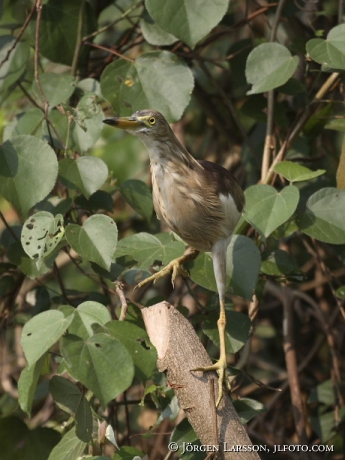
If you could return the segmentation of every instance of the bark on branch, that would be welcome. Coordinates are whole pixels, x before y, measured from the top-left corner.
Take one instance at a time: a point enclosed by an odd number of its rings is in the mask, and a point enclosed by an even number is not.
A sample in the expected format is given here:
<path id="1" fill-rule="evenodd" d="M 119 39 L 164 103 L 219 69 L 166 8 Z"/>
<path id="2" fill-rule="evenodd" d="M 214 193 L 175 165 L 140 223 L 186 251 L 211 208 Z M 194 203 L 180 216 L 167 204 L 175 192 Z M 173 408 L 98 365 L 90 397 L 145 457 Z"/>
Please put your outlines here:
<path id="1" fill-rule="evenodd" d="M 204 373 L 190 370 L 199 366 L 208 366 L 212 363 L 189 321 L 172 306 L 166 302 L 161 303 L 142 309 L 142 313 L 150 340 L 157 349 L 158 357 L 158 368 L 160 372 L 165 372 L 168 384 L 173 388 L 178 399 L 180 407 L 184 410 L 190 423 L 203 445 L 219 446 L 219 452 L 217 458 L 228 460 L 250 460 L 259 459 L 257 452 L 229 451 L 234 446 L 248 446 L 252 445 L 245 428 L 241 423 L 229 396 L 224 396 L 216 412 L 214 405 L 218 395 L 218 375 L 214 372 Z M 213 395 L 211 390 L 213 385 Z"/>

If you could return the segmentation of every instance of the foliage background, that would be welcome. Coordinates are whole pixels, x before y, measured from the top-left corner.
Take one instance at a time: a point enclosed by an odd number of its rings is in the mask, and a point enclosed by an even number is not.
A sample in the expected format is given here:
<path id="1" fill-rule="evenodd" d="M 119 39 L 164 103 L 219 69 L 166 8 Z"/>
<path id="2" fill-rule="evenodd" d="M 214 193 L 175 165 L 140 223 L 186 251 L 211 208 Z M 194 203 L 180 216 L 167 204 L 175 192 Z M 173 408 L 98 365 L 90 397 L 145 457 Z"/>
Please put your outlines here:
<path id="1" fill-rule="evenodd" d="M 187 314 L 213 357 L 217 356 L 217 300 L 210 256 L 202 255 L 190 266 L 191 280 L 179 280 L 174 290 L 168 281 L 134 292 L 133 285 L 148 274 L 150 266 L 165 263 L 184 252 L 184 244 L 157 221 L 153 213 L 147 153 L 139 141 L 129 135 L 102 126 L 101 120 L 112 113 L 128 115 L 138 109 L 151 107 L 160 110 L 174 125 L 174 132 L 197 158 L 211 160 L 231 169 L 246 190 L 246 212 L 228 252 L 229 277 L 235 295 L 228 298 L 230 364 L 239 370 L 233 384 L 237 407 L 255 444 L 275 445 L 298 444 L 334 446 L 330 458 L 340 458 L 344 452 L 344 314 L 345 174 L 343 89 L 344 51 L 343 1 L 299 2 L 200 1 L 166 0 L 163 9 L 161 1 L 5 0 L 0 9 L 0 82 L 2 147 L 0 153 L 0 218 L 1 373 L 0 424 L 1 458 L 72 459 L 86 452 L 98 458 L 124 458 L 147 454 L 151 460 L 165 457 L 170 436 L 179 442 L 197 442 L 185 420 L 174 430 L 181 418 L 171 389 L 155 369 L 155 354 L 143 328 L 139 307 L 165 299 Z M 118 322 L 127 299 L 128 307 L 126 322 Z M 274 458 L 296 458 L 296 453 L 283 453 Z M 310 458 L 326 458 L 321 452 Z"/>

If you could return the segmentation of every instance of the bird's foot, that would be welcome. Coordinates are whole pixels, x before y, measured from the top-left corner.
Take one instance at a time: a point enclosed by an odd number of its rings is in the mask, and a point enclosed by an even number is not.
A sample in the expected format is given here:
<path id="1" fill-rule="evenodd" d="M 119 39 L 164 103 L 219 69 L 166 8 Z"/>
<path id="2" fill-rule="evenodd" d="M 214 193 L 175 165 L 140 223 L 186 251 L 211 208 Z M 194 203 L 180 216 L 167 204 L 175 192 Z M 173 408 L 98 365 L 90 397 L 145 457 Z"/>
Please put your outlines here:
<path id="1" fill-rule="evenodd" d="M 167 265 L 158 272 L 145 279 L 136 285 L 136 288 L 139 288 L 143 286 L 152 281 L 155 283 L 162 278 L 172 273 L 171 277 L 171 281 L 173 286 L 178 275 L 182 275 L 184 277 L 188 277 L 189 273 L 182 267 L 180 258 L 178 258 L 173 260 Z"/>
<path id="2" fill-rule="evenodd" d="M 220 358 L 216 363 L 211 366 L 205 367 L 199 367 L 192 370 L 195 371 L 200 371 L 204 372 L 211 371 L 217 371 L 219 376 L 218 385 L 218 397 L 216 403 L 216 408 L 217 408 L 223 396 L 223 383 L 226 387 L 228 392 L 232 391 L 228 376 L 227 365 L 226 358 Z"/>

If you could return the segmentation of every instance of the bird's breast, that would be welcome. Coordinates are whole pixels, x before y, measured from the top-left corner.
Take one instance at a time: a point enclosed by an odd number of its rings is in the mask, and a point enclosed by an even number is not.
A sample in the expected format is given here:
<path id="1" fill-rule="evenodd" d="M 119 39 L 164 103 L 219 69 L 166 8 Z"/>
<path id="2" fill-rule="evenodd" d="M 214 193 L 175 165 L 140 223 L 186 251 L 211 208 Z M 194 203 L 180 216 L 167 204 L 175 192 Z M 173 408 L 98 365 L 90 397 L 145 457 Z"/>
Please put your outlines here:
<path id="1" fill-rule="evenodd" d="M 166 222 L 169 227 L 191 246 L 200 251 L 210 251 L 217 240 L 229 237 L 232 233 L 240 215 L 232 203 L 233 199 L 227 200 L 208 188 L 193 171 L 178 172 L 166 164 L 151 163 L 154 207 L 158 218 Z M 231 210 L 234 210 L 235 215 L 231 216 Z"/>

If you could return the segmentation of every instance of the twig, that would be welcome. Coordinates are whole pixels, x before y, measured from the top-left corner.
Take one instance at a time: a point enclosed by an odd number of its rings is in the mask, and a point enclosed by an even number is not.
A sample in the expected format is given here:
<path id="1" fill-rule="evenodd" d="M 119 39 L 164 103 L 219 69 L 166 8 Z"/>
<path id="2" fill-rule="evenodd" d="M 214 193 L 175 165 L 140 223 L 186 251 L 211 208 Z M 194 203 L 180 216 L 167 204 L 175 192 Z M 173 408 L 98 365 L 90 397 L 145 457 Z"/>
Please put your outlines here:
<path id="1" fill-rule="evenodd" d="M 329 77 L 317 93 L 314 98 L 311 102 L 302 113 L 292 129 L 283 143 L 280 150 L 277 155 L 262 182 L 266 184 L 270 183 L 273 177 L 274 173 L 274 169 L 275 165 L 282 161 L 284 157 L 285 153 L 287 149 L 299 134 L 310 117 L 314 112 L 315 108 L 315 104 L 319 104 L 326 94 L 338 80 L 340 75 L 338 72 L 333 72 Z"/>
<path id="2" fill-rule="evenodd" d="M 30 12 L 24 23 L 17 36 L 14 43 L 8 51 L 5 57 L 1 62 L 0 65 L 0 69 L 4 63 L 9 59 L 10 55 L 17 45 L 21 38 L 28 25 L 32 18 L 36 8 L 36 4 L 34 3 Z"/>
<path id="3" fill-rule="evenodd" d="M 265 142 L 264 146 L 263 155 L 261 174 L 261 179 L 266 177 L 269 167 L 271 155 L 272 151 L 275 150 L 275 138 L 273 134 L 274 118 L 274 88 L 268 92 L 267 97 L 267 122 Z M 274 19 L 270 36 L 270 43 L 274 43 L 276 39 L 276 35 L 281 15 L 285 2 L 285 0 L 280 0 L 278 5 Z"/>
<path id="4" fill-rule="evenodd" d="M 43 91 L 40 80 L 39 75 L 39 43 L 40 31 L 42 12 L 42 0 L 36 0 L 37 19 L 36 23 L 35 44 L 34 67 L 34 76 L 40 93 L 43 99 L 44 105 L 44 113 L 46 120 L 48 117 L 49 102 L 47 99 Z"/>
<path id="5" fill-rule="evenodd" d="M 117 281 L 113 284 L 115 285 L 115 290 L 120 299 L 121 303 L 121 313 L 119 319 L 119 321 L 123 321 L 125 320 L 128 308 L 128 306 L 126 298 L 123 291 L 123 285 L 121 282 Z"/>
<path id="6" fill-rule="evenodd" d="M 132 59 L 112 49 L 99 45 L 89 42 L 84 42 L 85 45 L 91 46 L 95 48 L 100 49 L 107 52 L 111 54 L 113 54 L 129 62 L 133 63 L 136 62 Z"/>
<path id="7" fill-rule="evenodd" d="M 82 30 L 84 11 L 85 0 L 82 0 L 80 4 L 78 18 L 77 32 L 76 39 L 76 44 L 73 57 L 72 66 L 72 75 L 76 75 L 77 68 L 79 55 L 82 42 Z"/>

